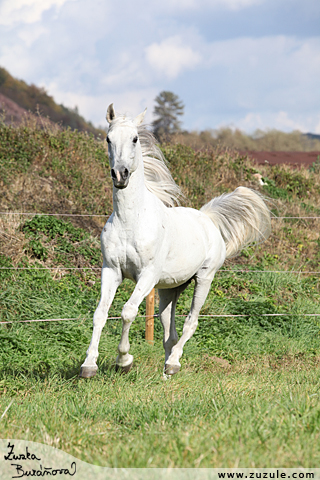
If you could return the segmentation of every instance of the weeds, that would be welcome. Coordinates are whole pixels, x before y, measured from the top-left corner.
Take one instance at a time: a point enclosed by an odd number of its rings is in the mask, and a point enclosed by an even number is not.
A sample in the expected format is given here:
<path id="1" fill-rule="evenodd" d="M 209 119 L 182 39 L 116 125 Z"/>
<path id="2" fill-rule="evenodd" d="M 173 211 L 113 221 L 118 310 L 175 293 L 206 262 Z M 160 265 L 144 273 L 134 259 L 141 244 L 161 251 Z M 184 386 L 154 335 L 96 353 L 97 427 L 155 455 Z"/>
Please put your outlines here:
<path id="1" fill-rule="evenodd" d="M 41 260 L 46 260 L 48 256 L 48 250 L 44 247 L 39 239 L 40 238 L 34 238 L 29 241 L 27 248 L 28 248 L 28 252 L 35 257 Z"/>
<path id="2" fill-rule="evenodd" d="M 315 174 L 319 174 L 320 172 L 320 155 L 318 155 L 316 160 L 309 169 L 309 171 Z"/>
<path id="3" fill-rule="evenodd" d="M 49 213 L 64 213 L 71 210 L 80 213 L 109 214 L 111 210 L 112 196 L 111 181 L 105 167 L 108 162 L 107 153 L 103 142 L 87 134 L 68 130 L 50 129 L 40 130 L 32 123 L 16 128 L 0 123 L 0 176 L 4 194 L 0 202 L 1 209 L 7 210 L 9 203 L 11 209 L 17 210 L 42 211 Z M 89 218 L 85 227 L 99 231 L 102 227 Z"/>

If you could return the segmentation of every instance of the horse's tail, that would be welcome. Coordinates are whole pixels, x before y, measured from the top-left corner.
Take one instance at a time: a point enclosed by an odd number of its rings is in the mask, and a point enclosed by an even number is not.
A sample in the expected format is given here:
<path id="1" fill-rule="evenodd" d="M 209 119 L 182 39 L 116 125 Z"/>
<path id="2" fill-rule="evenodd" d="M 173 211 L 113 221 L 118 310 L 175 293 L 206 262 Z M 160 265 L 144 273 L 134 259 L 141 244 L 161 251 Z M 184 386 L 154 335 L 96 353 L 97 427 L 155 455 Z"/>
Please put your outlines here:
<path id="1" fill-rule="evenodd" d="M 212 200 L 201 208 L 202 212 L 209 216 L 220 232 L 226 244 L 226 258 L 234 256 L 242 249 L 252 243 L 264 241 L 271 234 L 271 216 L 268 208 L 260 195 L 245 187 L 239 187 L 233 192 L 228 194 L 224 194 Z"/>

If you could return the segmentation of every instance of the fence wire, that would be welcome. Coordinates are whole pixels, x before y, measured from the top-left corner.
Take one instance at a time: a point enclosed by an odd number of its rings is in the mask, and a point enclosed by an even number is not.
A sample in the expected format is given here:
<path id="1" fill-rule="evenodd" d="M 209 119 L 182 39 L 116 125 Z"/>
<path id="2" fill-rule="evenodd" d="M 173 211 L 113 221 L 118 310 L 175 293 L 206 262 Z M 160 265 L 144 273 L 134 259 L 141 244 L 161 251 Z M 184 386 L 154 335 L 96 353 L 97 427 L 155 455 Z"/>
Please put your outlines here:
<path id="1" fill-rule="evenodd" d="M 77 217 L 100 217 L 109 218 L 110 214 L 83 214 L 61 213 L 45 213 L 23 212 L 0 212 L 1 215 L 52 216 Z M 21 267 L 0 267 L 0 270 L 28 270 L 32 271 L 37 270 L 56 270 L 54 271 L 75 270 L 81 271 L 84 270 L 101 270 L 102 267 Z M 275 273 L 280 274 L 287 273 L 320 275 L 319 271 L 291 271 L 253 270 L 234 270 L 224 269 L 217 272 L 240 273 Z M 77 317 L 75 318 L 41 319 L 12 321 L 1 321 L 0 325 L 22 323 L 49 322 L 68 321 L 81 320 Z M 199 315 L 199 318 L 224 318 L 229 317 L 233 318 L 238 317 L 250 317 L 250 314 L 213 314 L 211 315 Z M 261 317 L 292 316 L 320 317 L 320 314 L 315 313 L 311 314 L 295 313 L 297 314 L 283 313 L 277 314 L 260 314 Z M 281 217 L 277 216 L 272 216 L 271 220 L 288 220 L 292 219 L 301 220 L 316 220 L 320 219 L 320 216 L 310 216 L 306 217 L 286 216 Z M 108 320 L 112 320 L 121 319 L 121 317 L 109 317 Z M 145 316 L 138 316 L 135 318 L 145 318 Z M 186 315 L 175 315 L 178 317 L 183 317 Z M 160 317 L 156 313 L 153 317 Z M 80 317 L 84 319 L 88 317 Z"/>
<path id="2" fill-rule="evenodd" d="M 296 274 L 302 274 L 319 275 L 320 271 L 312 271 L 290 270 L 239 270 L 225 269 L 221 269 L 216 272 L 219 273 L 221 272 L 226 273 L 231 273 L 235 274 L 242 273 L 250 274 L 269 273 L 285 274 L 289 273 Z M 52 271 L 52 270 L 57 271 L 73 270 L 77 271 L 88 270 L 100 270 L 104 267 L 70 267 L 66 266 L 64 267 L 0 267 L 0 270 L 16 270 L 14 271 L 21 270 L 36 271 L 40 270 L 41 271 L 45 270 Z"/>
<path id="3" fill-rule="evenodd" d="M 31 215 L 38 216 L 55 216 L 78 217 L 103 217 L 108 218 L 112 215 L 108 214 L 86 214 L 64 213 L 45 213 L 23 212 L 0 212 L 0 215 L 28 215 L 33 216 Z M 273 216 L 272 215 L 271 220 L 294 219 L 306 220 L 311 219 L 320 219 L 320 216 L 308 216 L 304 217 L 298 216 Z"/>
<path id="4" fill-rule="evenodd" d="M 90 319 L 93 317 L 86 317 L 81 317 L 68 318 L 46 319 L 34 319 L 28 320 L 6 321 L 1 321 L 0 324 L 6 324 L 29 323 L 41 322 L 68 321 L 72 321 L 84 319 Z M 259 314 L 260 317 L 270 317 L 293 316 L 316 317 L 320 317 L 320 312 L 319 314 L 315 313 L 311 314 L 301 313 L 275 313 L 271 314 Z M 250 314 L 199 314 L 198 318 L 223 318 L 246 317 L 250 317 Z M 149 318 L 151 317 L 156 318 L 160 317 L 159 313 L 152 315 L 140 315 L 135 318 Z M 108 317 L 107 320 L 118 320 L 123 317 L 119 316 L 117 317 Z M 186 317 L 187 314 L 183 315 L 175 315 L 175 317 Z"/>

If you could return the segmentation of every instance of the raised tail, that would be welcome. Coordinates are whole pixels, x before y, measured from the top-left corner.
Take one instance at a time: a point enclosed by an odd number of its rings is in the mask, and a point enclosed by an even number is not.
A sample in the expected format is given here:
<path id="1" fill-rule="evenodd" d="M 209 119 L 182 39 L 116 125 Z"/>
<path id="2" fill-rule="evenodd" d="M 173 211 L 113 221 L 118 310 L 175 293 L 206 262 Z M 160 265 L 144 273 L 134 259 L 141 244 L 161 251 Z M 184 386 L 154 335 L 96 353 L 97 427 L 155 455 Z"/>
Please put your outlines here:
<path id="1" fill-rule="evenodd" d="M 238 253 L 246 246 L 255 242 L 260 242 L 265 240 L 271 234 L 271 217 L 270 212 L 263 200 L 261 196 L 252 190 L 245 187 L 238 187 L 234 192 L 222 195 L 213 199 L 202 207 L 201 211 L 210 217 L 213 222 L 220 231 L 223 238 L 226 244 L 226 258 L 234 256 Z"/>

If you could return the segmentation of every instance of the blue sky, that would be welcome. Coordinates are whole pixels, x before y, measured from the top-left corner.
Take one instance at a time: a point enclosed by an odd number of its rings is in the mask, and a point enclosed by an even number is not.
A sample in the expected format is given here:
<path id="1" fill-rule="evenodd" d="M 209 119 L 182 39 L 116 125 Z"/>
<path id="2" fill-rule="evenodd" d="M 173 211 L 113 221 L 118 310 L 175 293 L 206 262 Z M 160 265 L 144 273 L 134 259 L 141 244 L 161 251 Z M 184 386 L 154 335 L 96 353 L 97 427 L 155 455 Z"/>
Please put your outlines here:
<path id="1" fill-rule="evenodd" d="M 105 126 L 106 107 L 113 102 L 118 112 L 136 115 L 148 106 L 146 121 L 151 123 L 155 97 L 161 90 L 170 90 L 177 94 L 185 104 L 183 127 L 189 130 L 199 130 L 229 126 L 251 132 L 258 128 L 265 129 L 275 128 L 285 131 L 298 130 L 320 134 L 320 0 L 314 0 L 111 0 L 0 0 L 0 64 L 16 77 L 43 87 L 60 103 L 72 108 L 78 106 L 80 114 L 95 124 Z"/>

